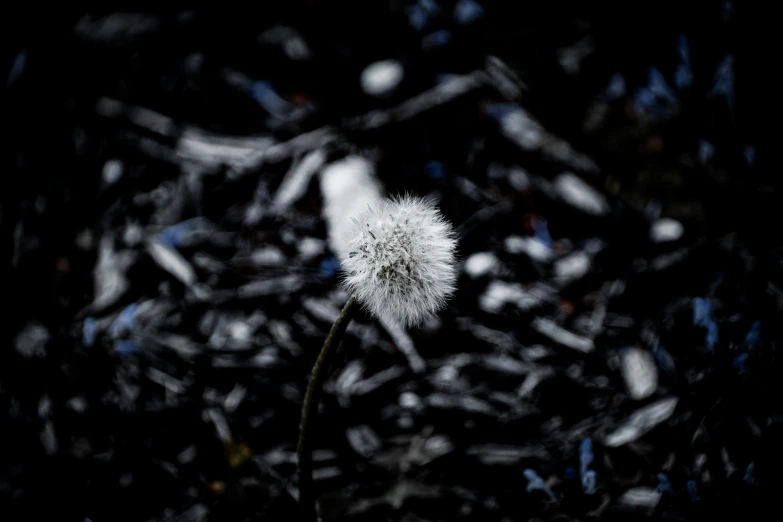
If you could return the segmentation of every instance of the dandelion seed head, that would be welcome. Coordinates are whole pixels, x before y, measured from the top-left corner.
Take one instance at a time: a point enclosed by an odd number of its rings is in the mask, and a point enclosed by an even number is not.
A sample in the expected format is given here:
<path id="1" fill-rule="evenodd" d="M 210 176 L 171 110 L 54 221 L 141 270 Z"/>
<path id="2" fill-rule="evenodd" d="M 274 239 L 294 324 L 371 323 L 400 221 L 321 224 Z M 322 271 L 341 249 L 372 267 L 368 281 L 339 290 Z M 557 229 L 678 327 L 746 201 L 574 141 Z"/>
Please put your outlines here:
<path id="1" fill-rule="evenodd" d="M 410 196 L 403 196 L 398 198 L 381 200 L 374 203 L 353 218 L 350 239 L 341 260 L 345 273 L 344 284 L 370 312 L 378 317 L 407 326 L 414 326 L 429 318 L 442 308 L 455 289 L 456 275 L 455 258 L 456 240 L 452 226 L 430 201 Z"/>

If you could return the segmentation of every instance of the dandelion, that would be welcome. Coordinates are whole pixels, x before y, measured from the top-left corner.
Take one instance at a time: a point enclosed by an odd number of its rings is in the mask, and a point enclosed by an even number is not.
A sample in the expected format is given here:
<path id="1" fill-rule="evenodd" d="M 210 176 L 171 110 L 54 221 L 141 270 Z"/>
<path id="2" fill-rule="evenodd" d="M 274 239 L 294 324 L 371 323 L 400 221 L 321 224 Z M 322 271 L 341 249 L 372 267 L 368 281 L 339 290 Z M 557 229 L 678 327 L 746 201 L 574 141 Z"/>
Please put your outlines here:
<path id="1" fill-rule="evenodd" d="M 298 447 L 298 468 L 299 500 L 302 522 L 316 521 L 315 498 L 312 483 L 312 450 L 310 438 L 330 355 L 339 343 L 359 304 L 382 321 L 408 326 L 420 324 L 443 308 L 455 289 L 456 279 L 455 255 L 456 239 L 452 226 L 430 201 L 410 196 L 403 196 L 388 200 L 371 200 L 367 209 L 359 213 L 345 229 L 346 242 L 341 241 L 337 250 L 344 272 L 343 284 L 352 294 L 330 331 L 312 371 L 302 410 Z"/>
<path id="2" fill-rule="evenodd" d="M 348 254 L 341 260 L 345 272 L 344 285 L 355 295 L 362 305 L 376 317 L 409 326 L 420 324 L 442 308 L 455 289 L 456 273 L 454 259 L 456 244 L 452 227 L 432 203 L 420 198 L 406 196 L 395 199 L 381 201 L 354 218 Z"/>

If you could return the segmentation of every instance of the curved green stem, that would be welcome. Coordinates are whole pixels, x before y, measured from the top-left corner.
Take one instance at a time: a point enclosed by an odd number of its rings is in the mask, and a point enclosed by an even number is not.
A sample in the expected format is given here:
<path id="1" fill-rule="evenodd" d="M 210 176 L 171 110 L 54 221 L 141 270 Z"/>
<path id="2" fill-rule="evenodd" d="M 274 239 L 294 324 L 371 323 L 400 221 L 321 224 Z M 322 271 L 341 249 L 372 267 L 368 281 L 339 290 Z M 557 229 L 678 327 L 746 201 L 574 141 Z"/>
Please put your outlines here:
<path id="1" fill-rule="evenodd" d="M 357 308 L 356 298 L 352 296 L 345 305 L 332 327 L 328 336 L 325 341 L 313 368 L 308 385 L 303 405 L 300 423 L 299 437 L 297 450 L 299 499 L 301 522 L 316 522 L 315 498 L 312 476 L 312 447 L 310 437 L 317 412 L 324 380 L 325 380 L 330 357 L 341 340 Z"/>

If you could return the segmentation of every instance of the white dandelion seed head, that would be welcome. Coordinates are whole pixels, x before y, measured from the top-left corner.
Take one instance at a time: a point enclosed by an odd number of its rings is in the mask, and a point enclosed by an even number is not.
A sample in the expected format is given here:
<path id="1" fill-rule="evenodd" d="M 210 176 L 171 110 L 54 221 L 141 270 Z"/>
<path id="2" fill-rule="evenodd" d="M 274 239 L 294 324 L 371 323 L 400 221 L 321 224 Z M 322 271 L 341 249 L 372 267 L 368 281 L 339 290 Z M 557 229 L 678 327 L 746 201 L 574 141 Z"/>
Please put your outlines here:
<path id="1" fill-rule="evenodd" d="M 365 308 L 379 318 L 407 326 L 419 324 L 441 310 L 455 289 L 456 277 L 455 257 L 456 239 L 452 226 L 430 201 L 410 196 L 377 201 L 352 219 L 351 238 L 341 260 L 345 274 L 343 282 Z"/>

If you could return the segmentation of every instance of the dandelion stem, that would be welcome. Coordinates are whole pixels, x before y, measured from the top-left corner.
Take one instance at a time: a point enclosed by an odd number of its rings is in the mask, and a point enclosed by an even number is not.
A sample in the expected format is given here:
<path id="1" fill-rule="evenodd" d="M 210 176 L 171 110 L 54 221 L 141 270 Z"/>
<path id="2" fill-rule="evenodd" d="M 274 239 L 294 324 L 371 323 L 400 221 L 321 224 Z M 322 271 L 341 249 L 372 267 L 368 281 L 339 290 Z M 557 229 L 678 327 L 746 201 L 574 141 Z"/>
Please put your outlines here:
<path id="1" fill-rule="evenodd" d="M 345 305 L 332 327 L 328 336 L 325 341 L 313 368 L 308 385 L 302 409 L 298 444 L 297 448 L 299 499 L 301 522 L 316 522 L 315 498 L 312 475 L 312 447 L 310 439 L 319 403 L 323 385 L 331 356 L 341 340 L 357 308 L 357 300 L 353 295 Z"/>

